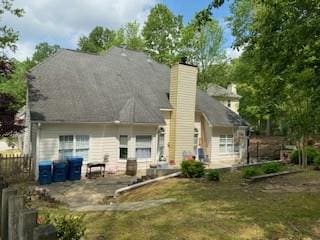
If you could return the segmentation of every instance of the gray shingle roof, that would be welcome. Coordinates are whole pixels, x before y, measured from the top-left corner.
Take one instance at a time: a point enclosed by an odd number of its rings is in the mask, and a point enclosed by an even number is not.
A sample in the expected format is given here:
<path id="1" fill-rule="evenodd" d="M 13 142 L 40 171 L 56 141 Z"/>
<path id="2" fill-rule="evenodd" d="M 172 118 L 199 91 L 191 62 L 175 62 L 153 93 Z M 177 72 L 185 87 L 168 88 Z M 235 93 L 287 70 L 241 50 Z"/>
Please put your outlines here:
<path id="1" fill-rule="evenodd" d="M 216 84 L 212 84 L 208 86 L 207 93 L 209 96 L 218 97 L 224 97 L 237 98 L 241 98 L 241 96 L 232 92 L 225 88 Z"/>
<path id="2" fill-rule="evenodd" d="M 160 124 L 165 122 L 159 109 L 172 109 L 168 99 L 170 75 L 170 68 L 154 61 L 150 61 L 145 53 L 128 50 L 123 51 L 121 48 L 113 47 L 104 54 L 100 55 L 88 54 L 70 50 L 62 49 L 30 71 L 28 83 L 29 87 L 29 103 L 32 121 L 65 122 L 110 122 L 119 121 L 123 123 L 139 123 Z M 198 90 L 197 95 L 197 109 L 204 113 L 212 125 L 220 125 L 227 126 L 243 124 L 241 118 L 205 93 Z"/>

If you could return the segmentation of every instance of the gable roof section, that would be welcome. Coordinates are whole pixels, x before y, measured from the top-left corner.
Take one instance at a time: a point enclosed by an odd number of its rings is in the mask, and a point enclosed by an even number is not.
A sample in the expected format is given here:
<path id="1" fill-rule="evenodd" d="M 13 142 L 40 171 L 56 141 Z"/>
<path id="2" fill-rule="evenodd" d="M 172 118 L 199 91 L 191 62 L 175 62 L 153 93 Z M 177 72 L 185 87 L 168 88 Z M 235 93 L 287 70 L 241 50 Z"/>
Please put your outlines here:
<path id="1" fill-rule="evenodd" d="M 212 84 L 208 86 L 207 93 L 209 96 L 218 97 L 222 97 L 237 98 L 237 99 L 241 98 L 241 96 L 232 92 L 225 88 L 216 84 Z"/>
<path id="2" fill-rule="evenodd" d="M 172 109 L 168 99 L 170 76 L 170 67 L 149 60 L 146 54 L 139 52 L 114 47 L 101 55 L 89 54 L 71 50 L 62 49 L 31 70 L 28 81 L 29 91 L 29 103 L 32 121 L 63 122 L 112 122 L 119 121 L 123 123 L 163 124 L 164 120 L 160 109 Z M 240 123 L 240 117 L 235 114 L 234 118 L 228 117 L 231 112 L 216 100 L 198 89 L 196 108 L 205 114 L 212 125 L 218 124 L 231 126 Z"/>

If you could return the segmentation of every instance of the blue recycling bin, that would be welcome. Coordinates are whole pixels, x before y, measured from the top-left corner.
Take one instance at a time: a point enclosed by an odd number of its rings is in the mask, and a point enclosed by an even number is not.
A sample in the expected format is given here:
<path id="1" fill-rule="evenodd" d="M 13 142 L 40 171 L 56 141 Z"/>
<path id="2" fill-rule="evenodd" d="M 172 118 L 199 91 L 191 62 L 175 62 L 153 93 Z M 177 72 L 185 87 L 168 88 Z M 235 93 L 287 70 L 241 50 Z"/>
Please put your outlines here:
<path id="1" fill-rule="evenodd" d="M 60 161 L 53 161 L 53 179 L 52 177 L 53 182 L 62 182 L 66 181 L 67 175 L 67 168 L 68 162 L 63 160 L 58 160 Z"/>
<path id="2" fill-rule="evenodd" d="M 52 181 L 52 161 L 48 160 L 43 160 L 39 162 L 39 174 L 38 181 L 40 185 L 50 184 Z"/>
<path id="3" fill-rule="evenodd" d="M 83 160 L 83 158 L 81 157 L 69 157 L 67 158 L 68 164 L 68 180 L 72 180 L 70 181 L 76 180 L 80 180 L 81 178 L 81 171 Z"/>

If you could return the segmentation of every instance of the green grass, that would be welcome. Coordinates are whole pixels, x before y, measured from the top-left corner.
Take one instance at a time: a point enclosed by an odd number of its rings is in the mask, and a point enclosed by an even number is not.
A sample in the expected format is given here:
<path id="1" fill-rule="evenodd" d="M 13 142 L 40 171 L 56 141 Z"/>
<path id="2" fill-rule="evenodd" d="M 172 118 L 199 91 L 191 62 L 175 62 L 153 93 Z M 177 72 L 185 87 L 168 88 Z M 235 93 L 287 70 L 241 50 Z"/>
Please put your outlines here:
<path id="1" fill-rule="evenodd" d="M 265 181 L 246 185 L 239 184 L 243 181 L 240 173 L 227 173 L 223 175 L 220 182 L 210 182 L 198 179 L 171 179 L 138 189 L 121 196 L 117 201 L 122 202 L 172 197 L 177 199 L 176 202 L 145 210 L 128 212 L 110 212 L 85 214 L 86 232 L 86 239 L 137 239 L 186 239 L 190 240 L 201 239 L 224 239 L 228 240 L 253 239 L 303 239 L 308 237 L 312 239 L 320 239 L 320 172 L 308 170 L 300 173 L 269 179 Z M 280 186 L 285 189 L 287 185 L 291 186 L 290 191 L 267 192 L 268 187 Z M 67 211 L 47 207 L 42 205 L 42 211 Z M 294 191 L 295 185 L 299 186 L 298 190 Z"/>

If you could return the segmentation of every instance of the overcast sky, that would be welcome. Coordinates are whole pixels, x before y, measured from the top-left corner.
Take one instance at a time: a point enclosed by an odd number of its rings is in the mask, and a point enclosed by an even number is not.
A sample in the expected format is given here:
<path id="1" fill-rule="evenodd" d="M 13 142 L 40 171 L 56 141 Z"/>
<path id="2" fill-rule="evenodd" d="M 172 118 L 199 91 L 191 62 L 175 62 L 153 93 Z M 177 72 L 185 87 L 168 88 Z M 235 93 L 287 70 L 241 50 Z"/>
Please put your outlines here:
<path id="1" fill-rule="evenodd" d="M 86 34 L 96 26 L 99 25 L 107 27 L 111 29 L 116 29 L 130 21 L 136 21 L 143 24 L 146 19 L 151 8 L 156 4 L 160 2 L 165 4 L 176 14 L 183 15 L 185 24 L 189 21 L 196 12 L 206 7 L 210 1 L 208 0 L 88 0 L 14 0 L 14 6 L 25 9 L 25 15 L 21 18 L 17 18 L 13 16 L 7 15 L 3 17 L 2 21 L 12 27 L 20 33 L 20 38 L 18 44 L 18 49 L 15 55 L 18 60 L 23 60 L 27 57 L 32 55 L 35 45 L 41 42 L 47 42 L 51 44 L 58 44 L 62 47 L 67 48 L 76 49 L 78 40 L 80 36 Z M 224 18 L 229 14 L 229 6 L 232 1 L 229 1 L 223 8 L 214 11 L 214 15 L 225 28 L 225 42 L 224 47 L 229 57 L 237 57 L 239 53 L 231 49 L 232 37 L 224 22 Z"/>

